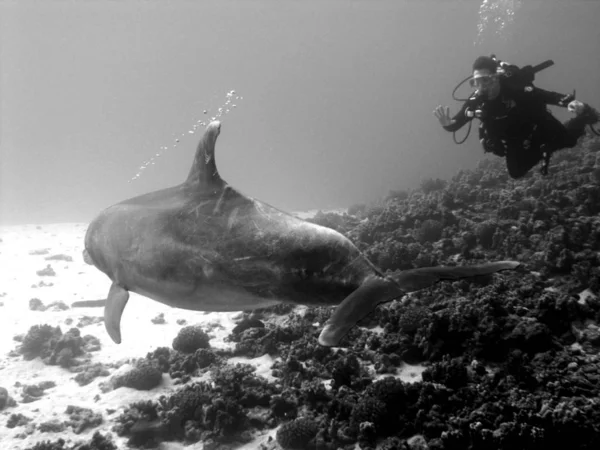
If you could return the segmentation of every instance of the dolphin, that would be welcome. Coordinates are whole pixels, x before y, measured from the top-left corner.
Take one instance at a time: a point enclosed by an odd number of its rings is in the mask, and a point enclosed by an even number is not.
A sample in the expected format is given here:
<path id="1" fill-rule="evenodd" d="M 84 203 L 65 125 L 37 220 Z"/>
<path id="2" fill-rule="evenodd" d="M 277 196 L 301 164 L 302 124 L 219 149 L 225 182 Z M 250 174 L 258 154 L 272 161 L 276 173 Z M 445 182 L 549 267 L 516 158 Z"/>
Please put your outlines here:
<path id="1" fill-rule="evenodd" d="M 193 163 L 186 180 L 178 185 L 141 195 L 108 207 L 90 223 L 85 236 L 84 259 L 108 276 L 112 282 L 105 304 L 104 315 L 106 331 L 115 343 L 121 343 L 121 318 L 131 291 L 172 307 L 198 311 L 241 311 L 268 307 L 282 303 L 312 306 L 337 306 L 322 330 L 317 342 L 324 346 L 337 346 L 350 329 L 379 305 L 432 285 L 439 281 L 484 275 L 520 266 L 517 261 L 501 261 L 469 266 L 442 266 L 421 268 L 386 274 L 369 261 L 347 237 L 332 229 L 308 222 L 241 193 L 221 178 L 216 166 L 215 145 L 221 129 L 219 120 L 209 123 L 197 147 Z"/>

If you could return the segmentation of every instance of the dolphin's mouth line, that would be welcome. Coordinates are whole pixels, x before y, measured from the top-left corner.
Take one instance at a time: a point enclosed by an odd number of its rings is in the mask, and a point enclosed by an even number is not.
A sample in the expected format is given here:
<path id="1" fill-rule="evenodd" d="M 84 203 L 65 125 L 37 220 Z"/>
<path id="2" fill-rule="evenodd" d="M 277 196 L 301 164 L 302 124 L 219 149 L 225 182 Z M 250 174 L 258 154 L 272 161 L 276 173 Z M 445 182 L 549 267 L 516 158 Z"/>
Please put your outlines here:
<path id="1" fill-rule="evenodd" d="M 95 265 L 91 257 L 91 256 L 87 250 L 88 249 L 84 249 L 82 253 L 83 259 L 86 264 L 91 265 Z"/>

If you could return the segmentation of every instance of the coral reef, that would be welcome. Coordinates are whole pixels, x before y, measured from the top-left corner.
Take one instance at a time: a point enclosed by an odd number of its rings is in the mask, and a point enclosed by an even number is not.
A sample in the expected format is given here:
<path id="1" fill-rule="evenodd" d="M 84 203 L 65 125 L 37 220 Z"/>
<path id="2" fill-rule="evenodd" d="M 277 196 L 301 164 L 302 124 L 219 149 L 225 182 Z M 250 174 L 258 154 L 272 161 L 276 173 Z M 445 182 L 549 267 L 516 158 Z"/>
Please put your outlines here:
<path id="1" fill-rule="evenodd" d="M 52 303 L 46 306 L 40 299 L 36 298 L 32 298 L 29 302 L 29 309 L 33 311 L 44 311 L 48 310 L 55 311 L 60 311 L 65 310 L 69 308 L 65 303 L 60 301 Z"/>
<path id="2" fill-rule="evenodd" d="M 40 270 L 36 271 L 36 274 L 39 276 L 56 276 L 56 272 L 53 269 L 49 263 L 45 268 Z"/>
<path id="3" fill-rule="evenodd" d="M 0 411 L 6 408 L 10 407 L 15 406 L 16 402 L 14 400 L 9 394 L 7 389 L 3 387 L 0 387 Z"/>
<path id="4" fill-rule="evenodd" d="M 283 450 L 300 450 L 310 448 L 311 442 L 316 436 L 318 429 L 317 423 L 313 420 L 304 418 L 297 418 L 290 422 L 283 424 L 278 430 L 276 436 L 277 441 Z"/>
<path id="5" fill-rule="evenodd" d="M 87 385 L 92 382 L 95 378 L 100 377 L 105 377 L 110 375 L 110 373 L 104 365 L 100 363 L 95 363 L 81 366 L 71 369 L 78 374 L 73 378 L 79 386 L 83 386 Z"/>
<path id="6" fill-rule="evenodd" d="M 34 385 L 26 385 L 22 386 L 22 398 L 21 403 L 30 403 L 34 401 L 38 400 L 44 395 L 46 390 L 53 388 L 57 385 L 52 381 L 44 381 Z M 16 386 L 21 387 L 21 383 L 17 383 Z"/>
<path id="7" fill-rule="evenodd" d="M 247 442 L 251 437 L 249 433 L 253 427 L 261 428 L 277 424 L 260 421 L 260 416 L 249 412 L 258 408 L 269 408 L 271 398 L 276 391 L 274 386 L 254 373 L 255 369 L 250 365 L 234 365 L 216 366 L 212 371 L 212 383 L 198 382 L 187 384 L 170 396 L 162 395 L 155 401 L 134 403 L 128 406 L 118 418 L 114 431 L 121 436 L 130 436 L 129 445 L 138 446 L 175 438 L 183 440 L 189 443 L 201 441 L 206 445 L 210 442 L 218 443 Z"/>
<path id="8" fill-rule="evenodd" d="M 31 422 L 33 420 L 32 419 L 19 413 L 15 414 L 11 414 L 7 422 L 6 427 L 10 429 L 10 428 L 14 428 L 20 426 L 24 426 Z"/>
<path id="9" fill-rule="evenodd" d="M 185 353 L 193 353 L 197 350 L 203 348 L 210 348 L 209 337 L 199 326 L 187 326 L 182 328 L 174 340 L 172 344 L 174 350 Z"/>
<path id="10" fill-rule="evenodd" d="M 47 364 L 52 365 L 59 365 L 62 367 L 67 368 L 81 364 L 81 361 L 76 358 L 84 356 L 88 352 L 98 350 L 100 345 L 99 340 L 91 335 L 81 337 L 80 330 L 76 328 L 72 328 L 64 334 L 59 327 L 53 327 L 45 324 L 43 325 L 33 325 L 24 337 L 18 336 L 14 339 L 22 343 L 16 351 L 22 355 L 25 360 L 29 360 L 39 357 Z"/>
<path id="11" fill-rule="evenodd" d="M 152 319 L 151 320 L 152 323 L 157 324 L 165 324 L 166 322 L 164 317 L 164 313 L 161 313 Z"/>
<path id="12" fill-rule="evenodd" d="M 102 415 L 98 413 L 94 413 L 91 409 L 78 407 L 77 406 L 69 405 L 65 411 L 68 416 L 69 414 L 69 420 L 65 421 L 65 425 L 72 427 L 75 434 L 79 434 L 88 428 L 93 428 L 102 424 L 103 420 Z"/>
<path id="13" fill-rule="evenodd" d="M 90 441 L 86 443 L 84 442 L 77 443 L 73 445 L 68 446 L 65 440 L 61 438 L 53 442 L 47 441 L 40 442 L 25 450 L 118 450 L 117 446 L 113 443 L 111 435 L 109 434 L 104 435 L 99 432 L 95 432 Z"/>
<path id="14" fill-rule="evenodd" d="M 162 381 L 162 371 L 149 361 L 144 359 L 136 362 L 132 369 L 121 375 L 116 376 L 111 380 L 113 389 L 116 389 L 120 387 L 127 387 L 139 390 L 150 390 L 158 386 Z"/>

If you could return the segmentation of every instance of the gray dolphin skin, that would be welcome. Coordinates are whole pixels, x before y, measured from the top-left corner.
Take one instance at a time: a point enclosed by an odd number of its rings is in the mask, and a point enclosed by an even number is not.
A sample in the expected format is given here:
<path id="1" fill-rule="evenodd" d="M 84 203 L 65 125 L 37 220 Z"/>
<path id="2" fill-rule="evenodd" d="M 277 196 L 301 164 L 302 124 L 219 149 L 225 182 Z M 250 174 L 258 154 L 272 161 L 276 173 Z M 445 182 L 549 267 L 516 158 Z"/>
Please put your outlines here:
<path id="1" fill-rule="evenodd" d="M 112 282 L 105 304 L 104 315 L 106 330 L 115 343 L 121 343 L 120 321 L 131 291 L 171 307 L 197 311 L 239 311 L 257 309 L 284 303 L 312 306 L 337 306 L 321 332 L 317 342 L 324 346 L 337 346 L 347 332 L 381 303 L 392 301 L 410 292 L 428 287 L 441 280 L 478 276 L 518 267 L 519 262 L 501 261 L 472 266 L 419 268 L 386 275 L 371 263 L 347 237 L 329 228 L 305 221 L 237 191 L 220 177 L 215 160 L 215 144 L 221 129 L 221 122 L 215 121 L 208 125 L 196 151 L 194 162 L 186 180 L 178 185 L 125 200 L 102 211 L 90 224 L 85 237 L 84 259 L 106 274 Z"/>

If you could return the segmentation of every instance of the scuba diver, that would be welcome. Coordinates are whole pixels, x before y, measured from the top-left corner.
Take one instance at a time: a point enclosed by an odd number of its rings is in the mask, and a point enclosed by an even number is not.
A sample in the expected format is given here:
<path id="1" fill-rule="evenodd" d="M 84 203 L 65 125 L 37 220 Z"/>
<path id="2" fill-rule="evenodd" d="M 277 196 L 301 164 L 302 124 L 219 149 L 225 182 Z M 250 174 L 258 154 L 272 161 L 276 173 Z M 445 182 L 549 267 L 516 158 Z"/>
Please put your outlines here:
<path id="1" fill-rule="evenodd" d="M 451 118 L 449 107 L 438 106 L 433 112 L 445 130 L 455 132 L 469 122 L 476 116 L 480 121 L 479 138 L 485 152 L 491 152 L 498 156 L 506 157 L 507 168 L 510 176 L 515 179 L 522 177 L 539 162 L 543 161 L 541 172 L 546 175 L 551 154 L 557 150 L 574 147 L 581 136 L 585 135 L 585 127 L 589 125 L 593 132 L 600 135 L 592 126 L 600 120 L 600 114 L 589 105 L 575 99 L 575 93 L 567 95 L 541 89 L 532 85 L 536 73 L 554 64 L 551 60 L 534 67 L 530 66 L 518 67 L 496 59 L 494 55 L 477 57 L 472 67 L 473 73 L 456 87 L 454 93 L 467 79 L 476 90 L 468 99 L 455 99 L 465 101 L 459 112 Z M 547 108 L 548 104 L 567 108 L 576 116 L 562 123 L 554 117 Z"/>

